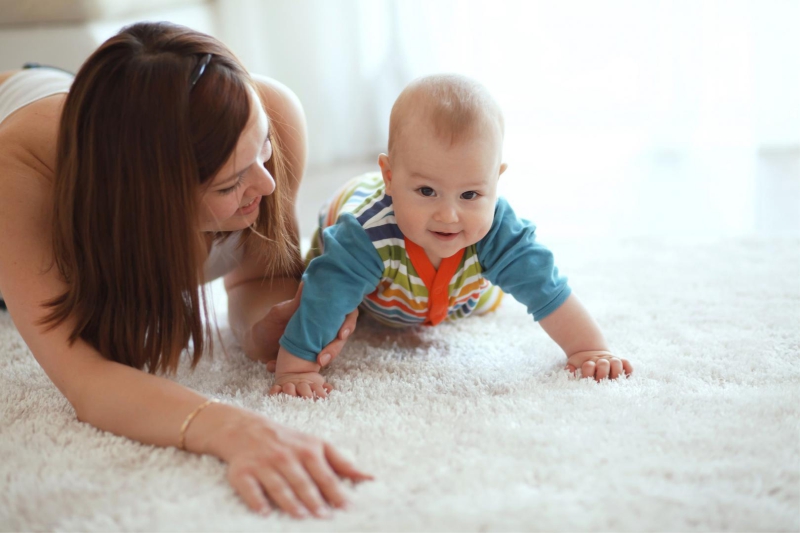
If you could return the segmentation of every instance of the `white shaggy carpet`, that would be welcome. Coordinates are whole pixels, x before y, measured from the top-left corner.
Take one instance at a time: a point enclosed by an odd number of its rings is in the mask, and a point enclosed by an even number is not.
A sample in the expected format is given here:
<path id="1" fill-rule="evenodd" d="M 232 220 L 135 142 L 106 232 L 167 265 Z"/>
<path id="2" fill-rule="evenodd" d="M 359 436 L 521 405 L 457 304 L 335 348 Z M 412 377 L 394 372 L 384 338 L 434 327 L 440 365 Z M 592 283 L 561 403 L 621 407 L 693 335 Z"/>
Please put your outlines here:
<path id="1" fill-rule="evenodd" d="M 615 351 L 633 361 L 636 373 L 628 380 L 598 383 L 570 378 L 563 369 L 563 354 L 510 298 L 494 316 L 402 334 L 364 322 L 328 375 L 337 390 L 326 402 L 266 397 L 271 381 L 260 366 L 232 351 L 230 360 L 221 353 L 201 364 L 195 373 L 181 372 L 179 381 L 211 396 L 259 411 L 285 424 L 327 437 L 378 479 L 351 489 L 354 507 L 328 521 L 296 521 L 277 514 L 264 518 L 249 513 L 225 482 L 224 466 L 215 459 L 141 445 L 77 422 L 71 409 L 33 360 L 5 312 L 0 319 L 0 530 L 127 531 L 519 531 L 669 531 L 798 531 L 800 519 L 800 241 L 746 239 L 692 243 L 637 239 L 618 242 L 550 243 L 576 291 L 596 316 Z"/>

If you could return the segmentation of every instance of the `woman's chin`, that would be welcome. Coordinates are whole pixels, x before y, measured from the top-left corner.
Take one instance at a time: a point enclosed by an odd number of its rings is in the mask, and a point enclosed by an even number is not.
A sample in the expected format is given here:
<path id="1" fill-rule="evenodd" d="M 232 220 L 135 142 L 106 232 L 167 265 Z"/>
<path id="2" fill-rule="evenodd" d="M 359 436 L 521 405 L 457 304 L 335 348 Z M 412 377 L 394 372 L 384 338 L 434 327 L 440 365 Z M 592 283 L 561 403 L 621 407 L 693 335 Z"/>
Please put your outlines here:
<path id="1" fill-rule="evenodd" d="M 207 224 L 203 224 L 200 229 L 204 232 L 233 232 L 242 230 L 253 225 L 258 218 L 258 209 L 252 213 L 245 215 L 240 215 L 236 212 L 230 217 L 220 222 L 211 222 Z"/>

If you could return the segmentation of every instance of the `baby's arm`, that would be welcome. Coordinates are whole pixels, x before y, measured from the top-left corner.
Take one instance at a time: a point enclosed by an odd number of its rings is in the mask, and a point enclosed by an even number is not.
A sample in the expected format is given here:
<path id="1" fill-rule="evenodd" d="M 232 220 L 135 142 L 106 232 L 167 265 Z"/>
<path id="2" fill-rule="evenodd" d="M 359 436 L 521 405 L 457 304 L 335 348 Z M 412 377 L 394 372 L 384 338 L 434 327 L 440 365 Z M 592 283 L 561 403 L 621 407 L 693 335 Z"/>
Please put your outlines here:
<path id="1" fill-rule="evenodd" d="M 322 397 L 332 389 L 319 374 L 320 367 L 316 362 L 317 354 L 335 338 L 347 314 L 356 309 L 366 295 L 373 291 L 380 281 L 384 268 L 383 261 L 363 228 L 351 214 L 343 214 L 335 225 L 325 229 L 322 235 L 324 247 L 324 253 L 312 260 L 303 276 L 303 288 L 299 307 L 290 320 L 279 342 L 281 346 L 276 364 L 275 383 L 270 392 L 312 397 L 315 392 Z"/>
<path id="2" fill-rule="evenodd" d="M 505 199 L 500 198 L 497 205 L 493 225 L 489 233 L 477 245 L 479 260 L 484 270 L 483 275 L 492 282 L 527 306 L 528 311 L 562 349 L 567 354 L 567 368 L 573 372 L 580 367 L 583 377 L 593 377 L 598 380 L 608 376 L 612 378 L 633 372 L 628 360 L 616 358 L 608 349 L 607 344 L 598 326 L 571 290 L 565 277 L 560 275 L 554 264 L 553 255 L 548 249 L 536 241 L 535 226 L 529 222 L 517 217 Z"/>
<path id="3" fill-rule="evenodd" d="M 567 356 L 567 369 L 574 373 L 579 367 L 583 377 L 592 377 L 598 380 L 605 378 L 615 379 L 620 376 L 632 374 L 632 365 L 625 359 L 617 358 L 610 352 L 605 339 L 597 324 L 577 297 L 572 293 L 556 310 L 540 321 L 540 325 L 557 344 L 563 349 Z"/>

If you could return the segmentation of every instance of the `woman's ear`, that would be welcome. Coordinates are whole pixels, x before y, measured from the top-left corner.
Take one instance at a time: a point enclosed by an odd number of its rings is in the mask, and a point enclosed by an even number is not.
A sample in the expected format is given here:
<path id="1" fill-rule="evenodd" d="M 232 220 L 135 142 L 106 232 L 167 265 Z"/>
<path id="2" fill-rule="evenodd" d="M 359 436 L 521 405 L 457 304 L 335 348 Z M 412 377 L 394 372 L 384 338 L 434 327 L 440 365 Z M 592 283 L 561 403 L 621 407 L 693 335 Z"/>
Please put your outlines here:
<path id="1" fill-rule="evenodd" d="M 387 195 L 391 196 L 392 173 L 389 161 L 388 155 L 381 153 L 378 159 L 378 163 L 381 171 L 385 186 L 385 191 Z"/>

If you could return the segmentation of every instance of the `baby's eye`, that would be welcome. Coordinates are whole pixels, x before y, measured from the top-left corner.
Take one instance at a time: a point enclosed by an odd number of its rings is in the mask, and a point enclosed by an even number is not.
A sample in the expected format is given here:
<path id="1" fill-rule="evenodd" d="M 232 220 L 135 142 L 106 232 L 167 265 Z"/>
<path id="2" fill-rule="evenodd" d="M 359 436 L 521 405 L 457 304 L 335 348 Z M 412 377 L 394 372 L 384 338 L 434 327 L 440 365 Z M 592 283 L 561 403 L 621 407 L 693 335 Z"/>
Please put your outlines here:
<path id="1" fill-rule="evenodd" d="M 475 191 L 469 191 L 462 193 L 461 198 L 467 200 L 472 200 L 478 197 L 480 195 Z"/>
<path id="2" fill-rule="evenodd" d="M 430 197 L 434 195 L 436 193 L 435 192 L 432 188 L 428 187 L 420 187 L 418 190 L 422 195 L 426 197 Z"/>

